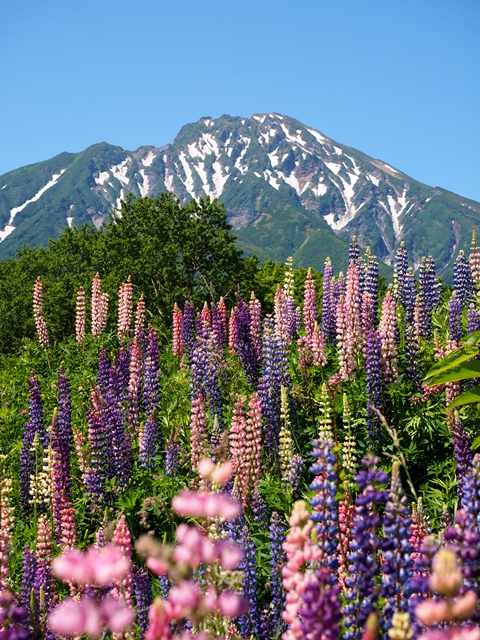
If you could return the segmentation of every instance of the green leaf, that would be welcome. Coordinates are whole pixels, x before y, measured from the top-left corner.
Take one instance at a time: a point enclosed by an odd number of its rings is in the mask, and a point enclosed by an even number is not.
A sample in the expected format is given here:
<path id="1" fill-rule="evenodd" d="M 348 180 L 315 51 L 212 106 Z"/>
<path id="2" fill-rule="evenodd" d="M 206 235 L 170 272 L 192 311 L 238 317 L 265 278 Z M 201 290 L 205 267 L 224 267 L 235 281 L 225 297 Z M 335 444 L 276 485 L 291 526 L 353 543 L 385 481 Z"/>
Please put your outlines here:
<path id="1" fill-rule="evenodd" d="M 474 450 L 475 450 L 480 447 L 480 436 L 477 436 L 473 441 L 471 445 L 471 449 Z"/>
<path id="2" fill-rule="evenodd" d="M 477 347 L 467 347 L 460 349 L 458 349 L 450 353 L 444 358 L 430 368 L 425 377 L 427 379 L 449 370 L 450 369 L 457 366 L 475 356 L 478 355 L 479 351 Z M 425 383 L 430 385 L 432 383 Z"/>
<path id="3" fill-rule="evenodd" d="M 461 342 L 462 345 L 468 348 L 472 347 L 479 344 L 480 342 L 480 331 L 476 331 L 466 336 Z"/>
<path id="4" fill-rule="evenodd" d="M 480 360 L 473 360 L 451 368 L 444 372 L 430 378 L 428 384 L 429 386 L 468 379 L 480 377 Z"/>
<path id="5" fill-rule="evenodd" d="M 458 396 L 449 404 L 447 408 L 450 409 L 467 404 L 476 403 L 480 402 L 480 385 L 479 385 L 473 389 Z"/>

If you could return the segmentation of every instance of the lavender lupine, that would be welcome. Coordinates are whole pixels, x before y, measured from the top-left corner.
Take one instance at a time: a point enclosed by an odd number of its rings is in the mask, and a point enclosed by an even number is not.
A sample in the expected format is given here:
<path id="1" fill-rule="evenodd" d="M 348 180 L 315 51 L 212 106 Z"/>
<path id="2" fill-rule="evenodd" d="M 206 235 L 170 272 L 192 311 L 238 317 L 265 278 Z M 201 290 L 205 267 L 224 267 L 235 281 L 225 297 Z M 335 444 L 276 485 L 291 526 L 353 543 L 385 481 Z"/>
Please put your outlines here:
<path id="1" fill-rule="evenodd" d="M 435 307 L 438 303 L 438 289 L 435 276 L 435 265 L 432 257 L 427 258 L 423 257 L 418 272 L 419 310 L 420 308 L 419 335 L 425 339 L 431 339 L 432 335 L 432 313 Z"/>
<path id="2" fill-rule="evenodd" d="M 39 275 L 35 281 L 33 297 L 33 310 L 36 327 L 40 345 L 43 349 L 47 349 L 49 346 L 49 338 L 47 326 L 43 314 L 43 286 Z"/>
<path id="3" fill-rule="evenodd" d="M 381 565 L 382 575 L 381 595 L 385 600 L 383 615 L 383 626 L 386 631 L 392 627 L 392 618 L 395 611 L 407 611 L 410 592 L 410 583 L 413 567 L 412 554 L 413 548 L 410 542 L 410 532 L 411 522 L 410 511 L 406 504 L 407 500 L 401 483 L 399 462 L 394 461 L 392 469 L 390 490 L 383 517 L 383 528 L 382 561 Z"/>
<path id="4" fill-rule="evenodd" d="M 378 261 L 375 256 L 368 255 L 367 262 L 365 269 L 365 276 L 363 286 L 363 292 L 367 292 L 371 295 L 373 306 L 373 320 L 376 325 L 376 318 L 378 310 L 379 282 L 379 275 L 378 270 L 379 268 Z"/>
<path id="5" fill-rule="evenodd" d="M 21 501 L 25 514 L 30 510 L 29 501 L 29 497 L 30 477 L 35 474 L 35 463 L 38 467 L 39 460 L 35 458 L 35 453 L 32 448 L 36 435 L 39 442 L 45 448 L 48 444 L 48 438 L 43 419 L 43 405 L 42 401 L 40 383 L 37 377 L 33 376 L 29 380 L 29 420 L 24 426 L 24 431 L 20 462 L 20 489 Z"/>
<path id="6" fill-rule="evenodd" d="M 474 303 L 470 303 L 467 312 L 467 333 L 472 333 L 480 330 L 480 311 L 475 307 Z"/>
<path id="7" fill-rule="evenodd" d="M 322 332 L 328 345 L 334 345 L 336 338 L 336 304 L 334 295 L 333 278 L 333 269 L 330 258 L 326 258 L 323 276 L 323 286 L 322 309 Z"/>
<path id="8" fill-rule="evenodd" d="M 195 313 L 191 303 L 187 300 L 184 305 L 183 315 L 182 338 L 185 351 L 188 357 L 191 358 L 195 341 L 195 329 L 196 325 L 195 320 Z"/>
<path id="9" fill-rule="evenodd" d="M 117 332 L 120 339 L 124 339 L 128 337 L 133 316 L 133 287 L 130 276 L 128 276 L 127 281 L 120 285 L 119 293 L 118 314 L 118 319 Z"/>
<path id="10" fill-rule="evenodd" d="M 253 342 L 251 328 L 251 315 L 249 307 L 241 297 L 237 295 L 237 305 L 235 310 L 236 322 L 235 348 L 239 356 L 246 378 L 248 382 L 255 383 L 258 377 L 259 360 L 258 359 L 259 355 L 257 349 L 258 345 Z"/>
<path id="11" fill-rule="evenodd" d="M 160 430 L 157 412 L 157 408 L 153 408 L 144 425 L 140 432 L 139 443 L 139 460 L 140 466 L 144 469 L 149 469 L 153 470 L 155 465 L 155 458 L 162 444 L 161 430 Z"/>
<path id="12" fill-rule="evenodd" d="M 476 291 L 476 287 L 471 268 L 469 263 L 462 249 L 454 263 L 453 278 L 453 283 L 456 296 L 460 303 L 462 309 L 467 306 L 475 295 Z"/>
<path id="13" fill-rule="evenodd" d="M 242 585 L 242 594 L 245 601 L 248 602 L 248 612 L 239 618 L 241 632 L 241 636 L 244 640 L 248 640 L 252 637 L 261 637 L 261 621 L 257 591 L 257 554 L 254 541 L 252 539 L 248 528 L 245 524 L 242 529 L 239 541 L 240 545 L 243 550 L 243 557 L 238 569 L 243 570 L 244 577 Z"/>
<path id="14" fill-rule="evenodd" d="M 289 257 L 286 263 L 286 267 L 284 283 L 284 287 L 283 287 L 286 299 L 287 329 L 288 339 L 291 340 L 296 338 L 297 334 L 296 303 L 295 305 L 294 293 L 295 289 L 294 287 L 293 258 Z"/>
<path id="15" fill-rule="evenodd" d="M 199 335 L 197 336 L 190 360 L 191 360 L 190 377 L 190 396 L 192 400 L 201 393 L 209 409 L 213 420 L 217 420 L 219 432 L 223 431 L 224 426 L 223 405 L 220 384 L 218 369 L 218 352 L 212 331 L 205 337 Z"/>
<path id="16" fill-rule="evenodd" d="M 105 424 L 101 416 L 100 407 L 102 401 L 97 389 L 92 389 L 92 396 L 93 406 L 86 409 L 88 427 L 88 437 L 90 452 L 90 463 L 89 468 L 86 473 L 86 487 L 90 503 L 94 509 L 102 505 L 105 499 L 105 484 L 108 476 L 109 466 L 109 442 Z"/>
<path id="17" fill-rule="evenodd" d="M 384 390 L 383 380 L 381 374 L 381 342 L 379 332 L 375 330 L 369 333 L 366 338 L 366 380 L 367 402 L 367 429 L 372 442 L 376 446 L 380 446 L 381 440 L 380 419 L 375 409 L 382 412 L 384 401 Z"/>
<path id="18" fill-rule="evenodd" d="M 332 570 L 336 568 L 338 564 L 337 550 L 338 544 L 338 502 L 337 493 L 338 465 L 336 457 L 333 451 L 333 441 L 325 440 L 314 440 L 312 444 L 313 448 L 312 455 L 315 461 L 310 470 L 315 476 L 309 488 L 316 493 L 310 501 L 313 508 L 310 518 L 314 521 L 318 539 L 318 544 L 322 552 L 322 562 Z"/>
<path id="19" fill-rule="evenodd" d="M 347 604 L 344 609 L 345 638 L 360 638 L 368 618 L 377 608 L 379 594 L 376 585 L 377 579 L 381 572 L 380 553 L 382 546 L 382 542 L 378 535 L 381 522 L 376 507 L 385 504 L 388 498 L 388 492 L 379 489 L 378 485 L 386 483 L 388 479 L 387 475 L 381 470 L 376 470 L 377 459 L 367 455 L 363 462 L 366 469 L 359 472 L 357 479 L 360 492 L 356 500 L 356 513 L 354 521 L 353 538 L 351 545 L 352 552 L 350 556 L 350 577 L 345 581 L 348 588 L 346 595 Z"/>
<path id="20" fill-rule="evenodd" d="M 77 342 L 82 342 L 86 335 L 86 322 L 85 299 L 85 290 L 81 286 L 77 293 L 76 304 L 76 338 Z"/>
<path id="21" fill-rule="evenodd" d="M 453 550 L 457 555 L 465 581 L 465 586 L 461 591 L 465 592 L 465 587 L 478 590 L 478 581 L 480 574 L 480 568 L 479 564 L 480 556 L 480 534 L 477 524 L 471 519 L 470 514 L 462 508 L 457 510 L 453 524 L 445 528 L 443 532 L 443 539 L 447 548 Z M 474 617 L 478 619 L 478 614 Z"/>

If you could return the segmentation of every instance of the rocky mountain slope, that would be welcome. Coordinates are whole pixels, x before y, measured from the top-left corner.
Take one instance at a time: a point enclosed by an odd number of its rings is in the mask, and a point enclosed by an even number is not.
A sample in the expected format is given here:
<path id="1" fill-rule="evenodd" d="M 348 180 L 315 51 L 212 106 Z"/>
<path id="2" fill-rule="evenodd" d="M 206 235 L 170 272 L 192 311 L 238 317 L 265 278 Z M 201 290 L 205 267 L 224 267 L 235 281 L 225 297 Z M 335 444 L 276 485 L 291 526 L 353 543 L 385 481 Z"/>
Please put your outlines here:
<path id="1" fill-rule="evenodd" d="M 130 191 L 137 197 L 154 196 L 164 190 L 172 191 L 181 201 L 208 196 L 224 202 L 240 246 L 248 253 L 255 252 L 263 259 L 285 260 L 291 254 L 295 263 L 322 268 L 326 256 L 330 255 L 337 269 L 345 266 L 348 241 L 355 234 L 360 245 L 371 249 L 385 264 L 391 264 L 400 242 L 404 241 L 416 264 L 426 255 L 433 255 L 440 271 L 448 273 L 459 249 L 468 247 L 472 228 L 479 224 L 480 204 L 439 188 L 426 186 L 391 166 L 335 141 L 292 118 L 273 113 L 246 118 L 225 116 L 215 120 L 207 117 L 183 127 L 172 144 L 161 147 L 142 147 L 132 152 L 102 142 L 76 154 L 63 153 L 48 161 L 25 167 L 0 176 L 0 258 L 9 257 L 25 243 L 39 247 L 66 227 L 91 222 L 98 227 Z"/>

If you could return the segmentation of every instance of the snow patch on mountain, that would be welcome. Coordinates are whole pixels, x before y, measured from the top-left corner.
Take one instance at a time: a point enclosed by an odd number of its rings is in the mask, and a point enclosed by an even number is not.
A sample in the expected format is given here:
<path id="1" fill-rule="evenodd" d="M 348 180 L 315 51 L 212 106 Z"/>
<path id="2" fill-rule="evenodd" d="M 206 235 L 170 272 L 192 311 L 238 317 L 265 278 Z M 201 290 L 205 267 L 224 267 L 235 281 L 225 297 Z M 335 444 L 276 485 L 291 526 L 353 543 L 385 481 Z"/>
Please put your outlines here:
<path id="1" fill-rule="evenodd" d="M 143 181 L 142 183 L 138 183 L 138 187 L 141 195 L 141 197 L 147 197 L 149 190 L 149 178 L 144 169 L 140 169 L 139 173 L 142 177 Z"/>
<path id="2" fill-rule="evenodd" d="M 340 170 L 342 165 L 340 164 L 335 163 L 331 162 L 325 162 L 325 164 L 329 169 L 331 171 L 335 174 L 337 175 L 338 174 Z"/>
<path id="3" fill-rule="evenodd" d="M 187 191 L 191 197 L 195 197 L 194 188 L 194 180 L 192 170 L 188 162 L 187 162 L 185 154 L 182 152 L 179 153 L 179 158 L 183 168 L 186 176 L 186 180 L 182 181 Z"/>
<path id="4" fill-rule="evenodd" d="M 316 138 L 318 142 L 323 145 L 324 143 L 329 142 L 329 140 L 319 132 L 313 129 L 307 127 L 307 131 L 308 131 Z"/>
<path id="5" fill-rule="evenodd" d="M 112 166 L 110 169 L 111 174 L 124 185 L 129 185 L 129 180 L 127 177 L 128 166 L 127 168 L 128 158 L 121 163 L 117 165 Z"/>
<path id="6" fill-rule="evenodd" d="M 152 163 L 156 156 L 154 152 L 150 150 L 145 158 L 142 159 L 142 162 L 143 166 L 147 167 L 151 166 Z"/>

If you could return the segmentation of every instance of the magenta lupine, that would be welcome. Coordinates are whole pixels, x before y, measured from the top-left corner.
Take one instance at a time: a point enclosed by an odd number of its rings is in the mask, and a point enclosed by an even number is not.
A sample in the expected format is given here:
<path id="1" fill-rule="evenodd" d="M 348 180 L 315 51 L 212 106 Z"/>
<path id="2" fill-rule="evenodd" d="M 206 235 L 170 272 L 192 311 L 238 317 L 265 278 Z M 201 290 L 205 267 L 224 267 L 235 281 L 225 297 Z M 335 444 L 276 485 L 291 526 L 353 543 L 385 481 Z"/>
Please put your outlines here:
<path id="1" fill-rule="evenodd" d="M 261 309 L 261 304 L 255 296 L 254 292 L 252 291 L 249 303 L 250 319 L 250 335 L 251 341 L 257 362 L 260 362 L 262 346 L 262 332 Z"/>
<path id="2" fill-rule="evenodd" d="M 192 401 L 192 406 L 190 424 L 190 441 L 191 463 L 192 468 L 196 469 L 200 460 L 206 456 L 208 452 L 207 424 L 203 396 L 199 393 Z"/>
<path id="3" fill-rule="evenodd" d="M 39 342 L 42 348 L 47 349 L 49 346 L 49 339 L 47 326 L 43 314 L 43 286 L 39 275 L 35 281 L 33 297 L 33 311 Z"/>
<path id="4" fill-rule="evenodd" d="M 204 304 L 202 310 L 200 314 L 200 318 L 203 325 L 206 325 L 210 330 L 211 326 L 211 314 L 207 302 L 204 302 Z"/>
<path id="5" fill-rule="evenodd" d="M 118 314 L 118 319 L 117 332 L 120 339 L 124 339 L 128 336 L 133 316 L 133 287 L 130 276 L 128 276 L 127 281 L 120 285 L 119 293 Z"/>
<path id="6" fill-rule="evenodd" d="M 128 428 L 130 433 L 134 436 L 138 436 L 139 426 L 139 401 L 142 366 L 142 352 L 137 340 L 134 339 L 131 345 L 130 354 L 129 381 L 127 394 L 128 402 Z"/>
<path id="7" fill-rule="evenodd" d="M 390 289 L 389 289 L 385 295 L 382 305 L 382 311 L 379 329 L 381 348 L 382 374 L 385 384 L 387 385 L 391 384 L 397 380 L 399 374 L 397 356 L 396 330 L 397 326 L 396 311 L 396 301 Z"/>
<path id="8" fill-rule="evenodd" d="M 181 357 L 184 352 L 184 347 L 182 338 L 183 322 L 183 315 L 181 310 L 175 301 L 173 315 L 173 325 L 172 329 L 173 335 L 172 347 L 173 355 L 176 357 Z"/>
<path id="9" fill-rule="evenodd" d="M 77 293 L 76 304 L 76 338 L 77 342 L 82 342 L 86 335 L 86 323 L 85 294 L 84 288 L 81 286 Z"/>

